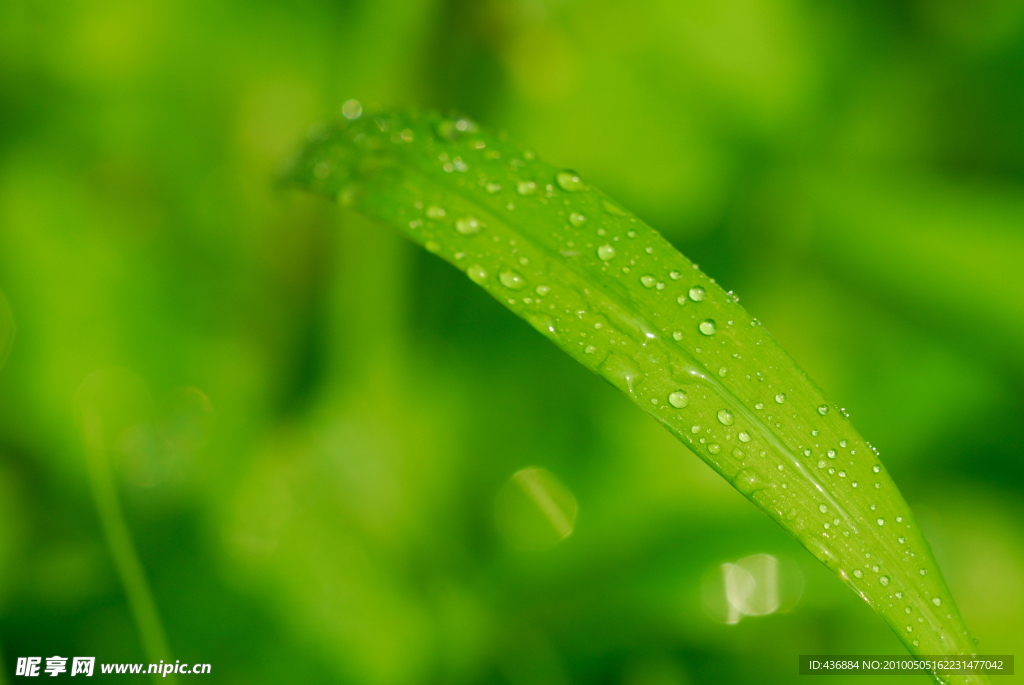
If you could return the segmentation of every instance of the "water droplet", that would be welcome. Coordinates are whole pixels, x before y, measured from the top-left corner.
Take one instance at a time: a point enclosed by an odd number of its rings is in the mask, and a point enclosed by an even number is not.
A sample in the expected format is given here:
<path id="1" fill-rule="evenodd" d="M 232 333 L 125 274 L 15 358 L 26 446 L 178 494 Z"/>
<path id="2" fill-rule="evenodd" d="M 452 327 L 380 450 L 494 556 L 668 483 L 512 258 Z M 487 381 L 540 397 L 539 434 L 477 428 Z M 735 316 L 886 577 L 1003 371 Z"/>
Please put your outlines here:
<path id="1" fill-rule="evenodd" d="M 733 481 L 734 486 L 742 493 L 749 494 L 763 488 L 762 482 L 758 476 L 754 471 L 747 469 L 742 469 L 736 476 Z"/>
<path id="2" fill-rule="evenodd" d="M 467 270 L 467 274 L 471 280 L 479 284 L 481 284 L 485 282 L 488 276 L 487 272 L 481 265 L 471 265 Z"/>
<path id="3" fill-rule="evenodd" d="M 668 400 L 671 405 L 676 408 L 685 408 L 688 404 L 688 398 L 685 392 L 680 390 L 672 393 L 668 396 Z"/>
<path id="4" fill-rule="evenodd" d="M 758 403 L 756 404 L 755 405 L 755 409 L 760 410 L 762 410 L 764 407 L 763 403 Z"/>
<path id="5" fill-rule="evenodd" d="M 841 440 L 839 443 L 840 447 L 842 448 L 846 448 L 847 446 L 847 441 L 845 440 Z"/>
<path id="6" fill-rule="evenodd" d="M 673 271 L 669 273 L 669 275 L 672 280 L 678 280 L 682 278 L 682 273 L 678 271 Z"/>
<path id="7" fill-rule="evenodd" d="M 832 449 L 828 449 L 825 454 L 830 458 L 834 459 L 835 458 L 837 454 L 836 450 Z"/>
<path id="8" fill-rule="evenodd" d="M 683 339 L 684 335 L 682 331 L 677 330 L 672 333 L 673 340 L 680 341 Z"/>
<path id="9" fill-rule="evenodd" d="M 445 209 L 436 205 L 430 205 L 426 210 L 426 217 L 433 219 L 440 219 L 445 217 L 446 213 Z"/>
<path id="10" fill-rule="evenodd" d="M 561 188 L 568 192 L 576 192 L 583 189 L 584 185 L 578 175 L 574 172 L 566 170 L 568 171 L 562 171 L 556 174 L 556 181 Z"/>
<path id="11" fill-rule="evenodd" d="M 883 518 L 878 518 L 876 521 L 877 525 L 882 526 L 885 524 L 885 519 Z"/>
<path id="12" fill-rule="evenodd" d="M 653 276 L 649 275 L 642 275 L 640 280 L 644 287 L 648 288 L 652 288 L 656 284 L 656 280 Z"/>
<path id="13" fill-rule="evenodd" d="M 933 604 L 935 607 L 941 606 L 942 602 L 941 598 L 937 597 L 935 597 L 931 600 Z"/>
<path id="14" fill-rule="evenodd" d="M 608 261 L 612 259 L 616 256 L 616 252 L 614 248 L 610 245 L 605 244 L 597 248 L 597 254 L 599 258 L 603 261 Z"/>
<path id="15" fill-rule="evenodd" d="M 751 437 L 750 437 L 749 433 L 745 432 L 746 431 L 742 431 L 738 434 L 738 438 L 740 441 L 745 443 L 750 441 Z"/>
<path id="16" fill-rule="evenodd" d="M 913 627 L 911 625 L 907 625 L 906 628 L 907 632 L 911 632 L 913 631 Z"/>
<path id="17" fill-rule="evenodd" d="M 879 579 L 879 583 L 883 586 L 888 586 L 890 580 L 888 576 L 883 575 Z"/>
<path id="18" fill-rule="evenodd" d="M 706 292 L 704 288 L 700 286 L 695 286 L 690 288 L 688 293 L 691 300 L 697 302 L 703 301 L 706 296 Z"/>
<path id="19" fill-rule="evenodd" d="M 852 481 L 851 484 L 852 487 L 855 488 L 859 487 L 859 485 L 858 481 Z"/>
<path id="20" fill-rule="evenodd" d="M 827 505 L 823 504 L 820 504 L 818 508 L 821 513 L 825 513 L 829 510 L 828 509 Z"/>
<path id="21" fill-rule="evenodd" d="M 717 444 L 712 444 L 708 446 L 708 451 L 712 454 L 718 454 L 720 451 L 720 446 Z"/>
<path id="22" fill-rule="evenodd" d="M 486 191 L 491 194 L 494 194 L 500 191 L 502 187 L 500 184 L 491 182 L 492 183 L 488 183 L 485 187 Z"/>
<path id="23" fill-rule="evenodd" d="M 456 220 L 455 225 L 456 230 L 461 234 L 466 235 L 472 235 L 477 233 L 480 231 L 481 223 L 474 217 L 470 216 Z"/>
<path id="24" fill-rule="evenodd" d="M 780 404 L 784 403 L 786 399 L 786 395 L 784 393 L 780 393 L 776 395 L 775 396 L 775 401 Z"/>
<path id="25" fill-rule="evenodd" d="M 927 570 L 923 568 L 919 570 L 919 574 L 922 576 L 924 576 L 927 574 Z"/>
<path id="26" fill-rule="evenodd" d="M 582 226 L 587 220 L 586 216 L 580 213 L 576 212 L 572 212 L 569 216 L 569 221 L 573 226 L 578 227 Z"/>
<path id="27" fill-rule="evenodd" d="M 519 181 L 516 186 L 517 193 L 523 196 L 531 195 L 535 193 L 537 188 L 536 183 L 532 181 Z"/>
<path id="28" fill-rule="evenodd" d="M 525 281 L 522 276 L 515 272 L 510 270 L 504 270 L 499 275 L 499 280 L 504 286 L 510 289 L 517 290 L 522 289 L 525 285 Z"/>
<path id="29" fill-rule="evenodd" d="M 818 407 L 818 413 L 823 416 L 827 415 L 829 411 L 829 407 L 828 406 L 823 404 Z"/>
<path id="30" fill-rule="evenodd" d="M 906 542 L 906 538 L 901 536 L 902 537 L 898 537 L 898 542 L 901 544 L 905 544 Z"/>
<path id="31" fill-rule="evenodd" d="M 838 471 L 838 476 L 842 478 L 845 478 L 847 475 L 846 471 L 842 470 Z"/>
<path id="32" fill-rule="evenodd" d="M 716 331 L 716 326 L 714 320 L 708 319 L 699 324 L 698 328 L 701 333 L 707 336 L 713 335 Z"/>
<path id="33" fill-rule="evenodd" d="M 876 473 L 878 473 L 882 470 L 881 469 L 880 465 L 873 465 L 872 467 L 872 471 Z"/>
<path id="34" fill-rule="evenodd" d="M 550 291 L 550 287 L 546 285 L 540 285 L 536 287 L 535 291 L 538 295 L 542 296 L 546 296 Z"/>
<path id="35" fill-rule="evenodd" d="M 863 576 L 863 572 L 859 569 L 854 569 L 853 574 L 856 578 L 862 578 Z"/>
<path id="36" fill-rule="evenodd" d="M 341 112 L 346 119 L 353 120 L 358 119 L 361 115 L 363 111 L 362 104 L 358 101 L 353 99 L 347 101 L 342 105 Z"/>
<path id="37" fill-rule="evenodd" d="M 726 426 L 730 426 L 734 423 L 734 419 L 733 414 L 726 409 L 721 409 L 717 414 L 719 422 Z"/>

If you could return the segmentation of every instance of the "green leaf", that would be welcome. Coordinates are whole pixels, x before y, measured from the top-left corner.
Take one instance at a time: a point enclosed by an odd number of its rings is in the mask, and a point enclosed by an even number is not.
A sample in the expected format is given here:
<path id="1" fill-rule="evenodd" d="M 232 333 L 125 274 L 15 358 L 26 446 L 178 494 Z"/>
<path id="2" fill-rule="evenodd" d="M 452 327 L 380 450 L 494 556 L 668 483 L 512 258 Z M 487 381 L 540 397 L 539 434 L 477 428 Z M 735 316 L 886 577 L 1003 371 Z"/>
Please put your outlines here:
<path id="1" fill-rule="evenodd" d="M 976 649 L 914 518 L 872 447 L 855 431 L 841 409 L 830 402 L 740 304 L 647 225 L 571 171 L 553 167 L 465 119 L 406 112 L 369 113 L 313 129 L 289 176 L 301 185 L 402 230 L 409 237 L 452 264 L 582 364 L 620 389 L 797 539 L 882 616 L 912 653 L 920 654 L 972 654 Z M 946 676 L 950 682 L 988 682 L 984 676 Z"/>

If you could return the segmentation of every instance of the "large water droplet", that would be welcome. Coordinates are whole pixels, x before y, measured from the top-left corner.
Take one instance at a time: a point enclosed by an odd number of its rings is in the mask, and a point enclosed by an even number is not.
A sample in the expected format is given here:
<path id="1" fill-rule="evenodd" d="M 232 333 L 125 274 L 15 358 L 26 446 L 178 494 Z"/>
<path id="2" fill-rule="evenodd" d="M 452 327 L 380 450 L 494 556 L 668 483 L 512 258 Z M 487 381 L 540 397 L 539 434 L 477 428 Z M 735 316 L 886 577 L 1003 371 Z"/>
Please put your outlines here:
<path id="1" fill-rule="evenodd" d="M 653 276 L 649 275 L 644 275 L 639 279 L 645 288 L 651 288 L 655 286 L 656 280 Z"/>
<path id="2" fill-rule="evenodd" d="M 698 326 L 699 332 L 707 336 L 715 335 L 716 329 L 716 325 L 714 321 L 709 319 L 700 323 Z"/>
<path id="3" fill-rule="evenodd" d="M 470 279 L 479 284 L 481 284 L 485 282 L 488 276 L 487 271 L 482 266 L 474 264 L 467 268 L 467 274 Z"/>
<path id="4" fill-rule="evenodd" d="M 878 518 L 876 521 L 877 525 L 882 526 L 885 524 L 885 519 L 883 518 Z"/>
<path id="5" fill-rule="evenodd" d="M 726 409 L 722 409 L 717 413 L 717 417 L 720 423 L 726 426 L 731 426 L 734 422 L 734 418 L 732 413 Z"/>
<path id="6" fill-rule="evenodd" d="M 573 226 L 578 227 L 582 226 L 587 220 L 586 216 L 580 213 L 576 212 L 572 212 L 569 216 L 569 221 Z"/>
<path id="7" fill-rule="evenodd" d="M 536 287 L 535 291 L 538 295 L 542 296 L 546 296 L 551 290 L 549 286 L 545 285 L 540 285 Z"/>
<path id="8" fill-rule="evenodd" d="M 455 225 L 456 230 L 461 234 L 466 235 L 472 235 L 478 233 L 480 230 L 481 224 L 475 217 L 469 216 L 456 220 Z"/>
<path id="9" fill-rule="evenodd" d="M 688 404 L 688 398 L 686 393 L 680 390 L 672 393 L 668 396 L 668 400 L 671 405 L 676 408 L 685 408 Z"/>
<path id="10" fill-rule="evenodd" d="M 584 184 L 576 173 L 571 171 L 561 171 L 556 176 L 556 181 L 561 188 L 568 192 L 576 192 L 583 189 Z"/>
<path id="11" fill-rule="evenodd" d="M 706 292 L 704 288 L 700 286 L 695 286 L 690 288 L 688 293 L 691 300 L 696 302 L 703 301 L 706 296 Z"/>
<path id="12" fill-rule="evenodd" d="M 519 181 L 516 186 L 517 193 L 523 196 L 533 195 L 536 192 L 537 186 L 535 182 L 531 181 Z"/>
<path id="13" fill-rule="evenodd" d="M 823 504 L 820 504 L 818 508 L 821 513 L 825 513 L 829 510 L 828 509 L 827 505 Z"/>
<path id="14" fill-rule="evenodd" d="M 931 600 L 933 604 L 935 607 L 941 606 L 942 602 L 941 598 L 937 597 L 935 597 Z"/>
<path id="15" fill-rule="evenodd" d="M 786 395 L 783 393 L 779 393 L 774 398 L 776 402 L 780 404 L 784 403 L 786 399 Z"/>
<path id="16" fill-rule="evenodd" d="M 886 586 L 889 584 L 890 580 L 888 576 L 883 575 L 879 577 L 879 582 L 882 586 Z"/>
<path id="17" fill-rule="evenodd" d="M 426 214 L 428 218 L 435 219 L 440 219 L 445 217 L 446 213 L 445 209 L 439 206 L 435 205 L 430 205 L 426 210 Z"/>
<path id="18" fill-rule="evenodd" d="M 672 336 L 674 340 L 679 341 L 683 340 L 684 335 L 682 331 L 678 330 L 672 333 Z"/>
<path id="19" fill-rule="evenodd" d="M 829 407 L 828 406 L 823 404 L 818 407 L 818 413 L 823 416 L 827 415 L 829 411 Z"/>
<path id="20" fill-rule="evenodd" d="M 712 454 L 719 454 L 721 447 L 717 444 L 714 443 L 708 446 L 708 451 Z"/>
<path id="21" fill-rule="evenodd" d="M 751 441 L 751 436 L 746 431 L 742 431 L 738 434 L 738 438 L 740 441 L 745 443 Z"/>
<path id="22" fill-rule="evenodd" d="M 882 470 L 881 469 L 880 465 L 876 465 L 878 464 L 872 466 L 872 471 L 876 473 L 878 473 Z"/>
<path id="23" fill-rule="evenodd" d="M 521 275 L 511 270 L 504 270 L 499 275 L 499 281 L 506 287 L 515 290 L 519 290 L 525 286 L 525 281 Z"/>
<path id="24" fill-rule="evenodd" d="M 605 244 L 597 248 L 597 254 L 599 258 L 603 261 L 608 261 L 612 259 L 616 256 L 616 250 L 610 245 Z"/>

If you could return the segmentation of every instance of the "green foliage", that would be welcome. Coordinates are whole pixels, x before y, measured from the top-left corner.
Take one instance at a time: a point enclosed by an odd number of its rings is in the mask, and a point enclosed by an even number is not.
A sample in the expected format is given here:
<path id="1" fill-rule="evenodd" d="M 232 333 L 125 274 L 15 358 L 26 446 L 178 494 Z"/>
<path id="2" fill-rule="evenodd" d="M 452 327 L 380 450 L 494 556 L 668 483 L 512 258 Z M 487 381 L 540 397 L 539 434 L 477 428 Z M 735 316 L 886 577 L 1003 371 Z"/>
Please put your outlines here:
<path id="1" fill-rule="evenodd" d="M 291 177 L 301 184 L 393 226 L 450 263 L 578 361 L 619 388 L 805 546 L 884 618 L 911 652 L 918 654 L 972 654 L 975 648 L 914 517 L 871 446 L 852 428 L 843 410 L 828 401 L 732 294 L 724 291 L 652 229 L 569 170 L 555 168 L 463 118 L 447 118 L 415 113 L 368 112 L 352 101 L 336 124 L 313 127 Z M 951 677 L 954 682 L 985 682 L 985 677 Z"/>

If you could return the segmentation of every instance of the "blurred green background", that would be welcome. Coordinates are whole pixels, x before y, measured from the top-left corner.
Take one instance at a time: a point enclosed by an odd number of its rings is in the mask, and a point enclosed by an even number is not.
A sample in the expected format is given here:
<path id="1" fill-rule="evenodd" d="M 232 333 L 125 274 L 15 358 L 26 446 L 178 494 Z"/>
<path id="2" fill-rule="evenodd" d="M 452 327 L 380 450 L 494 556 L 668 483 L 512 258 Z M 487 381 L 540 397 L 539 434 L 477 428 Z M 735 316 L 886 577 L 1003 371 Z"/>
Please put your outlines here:
<path id="1" fill-rule="evenodd" d="M 798 653 L 903 653 L 883 621 L 782 531 L 624 397 L 576 364 L 447 265 L 385 230 L 316 197 L 274 186 L 273 179 L 313 121 L 336 115 L 343 100 L 457 109 L 582 175 L 650 222 L 748 307 L 876 445 L 925 529 L 982 653 L 1024 655 L 1024 6 L 1019 0 L 675 0 L 205 0 L 5 0 L 0 3 L 0 288 L 17 331 L 0 380 L 0 649 L 7 683 L 17 656 L 93 655 L 103 662 L 146 660 L 97 515 L 74 398 L 103 406 L 105 448 L 125 515 L 176 659 L 212 663 L 211 683 L 452 683 L 677 685 L 706 682 L 795 682 Z M 724 564 L 754 554 L 774 554 L 805 589 L 791 609 L 725 626 L 706 609 L 708 582 Z M 500 506 L 516 471 L 538 467 L 579 510 L 571 536 L 537 550 L 515 537 L 521 508 Z M 0 359 L 9 326 L 0 304 Z"/>

